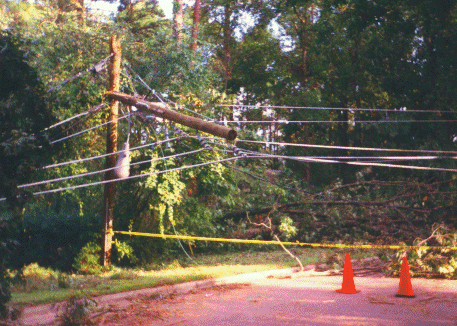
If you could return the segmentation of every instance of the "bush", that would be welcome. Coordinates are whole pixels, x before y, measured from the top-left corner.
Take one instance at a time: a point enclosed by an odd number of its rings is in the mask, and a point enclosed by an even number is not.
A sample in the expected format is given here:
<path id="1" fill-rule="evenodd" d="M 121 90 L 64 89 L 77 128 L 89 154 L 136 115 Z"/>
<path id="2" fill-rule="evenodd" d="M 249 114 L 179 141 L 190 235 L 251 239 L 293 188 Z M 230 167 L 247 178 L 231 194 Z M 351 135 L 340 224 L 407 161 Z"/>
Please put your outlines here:
<path id="1" fill-rule="evenodd" d="M 453 279 L 457 279 L 457 251 L 446 249 L 431 249 L 420 248 L 415 250 L 401 250 L 396 253 L 392 262 L 388 267 L 386 273 L 393 276 L 398 276 L 401 269 L 402 257 L 407 256 L 411 276 L 426 277 L 435 277 Z M 414 245 L 419 246 L 432 246 L 457 247 L 457 231 L 441 224 L 434 224 L 431 236 L 424 240 L 416 240 Z"/>
<path id="2" fill-rule="evenodd" d="M 17 253 L 14 257 L 13 267 L 17 269 L 35 262 L 44 267 L 50 267 L 65 272 L 70 271 L 77 255 L 83 246 L 94 239 L 94 230 L 99 230 L 101 227 L 101 219 L 95 215 L 85 215 L 81 216 L 78 212 L 64 211 L 57 213 L 51 209 L 47 211 L 37 208 L 23 216 L 23 230 L 19 235 L 19 241 L 21 245 L 17 249 Z"/>
<path id="3" fill-rule="evenodd" d="M 12 249 L 17 243 L 10 237 L 12 237 L 8 223 L 9 222 L 0 216 L 0 318 L 4 318 L 8 315 L 8 310 L 6 304 L 10 299 L 11 295 L 10 286 L 12 280 L 7 270 Z"/>
<path id="4" fill-rule="evenodd" d="M 121 241 L 115 239 L 113 243 L 113 261 L 119 266 L 131 266 L 135 265 L 138 261 L 138 259 L 134 254 L 134 249 L 129 243 Z"/>
<path id="5" fill-rule="evenodd" d="M 83 274 L 92 274 L 90 275 L 98 274 L 102 272 L 102 267 L 100 263 L 101 247 L 100 245 L 94 242 L 90 241 L 83 247 L 76 257 L 73 266 L 77 271 Z"/>

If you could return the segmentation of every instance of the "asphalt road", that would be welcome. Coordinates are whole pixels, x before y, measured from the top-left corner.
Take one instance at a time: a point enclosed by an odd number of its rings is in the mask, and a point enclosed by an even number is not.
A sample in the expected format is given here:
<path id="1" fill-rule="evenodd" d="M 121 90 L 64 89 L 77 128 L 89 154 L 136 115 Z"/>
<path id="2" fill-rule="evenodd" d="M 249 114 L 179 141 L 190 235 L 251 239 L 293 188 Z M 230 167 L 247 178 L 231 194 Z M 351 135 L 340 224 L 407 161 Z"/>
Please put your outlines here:
<path id="1" fill-rule="evenodd" d="M 380 274 L 354 278 L 356 289 L 362 292 L 355 294 L 342 294 L 335 291 L 342 288 L 342 275 L 327 276 L 314 272 L 292 273 L 292 270 L 280 270 L 240 275 L 211 280 L 193 282 L 172 286 L 134 291 L 96 298 L 100 305 L 93 321 L 98 325 L 221 325 L 259 326 L 282 325 L 447 325 L 457 325 L 457 281 L 441 280 L 411 279 L 415 298 L 403 298 L 394 296 L 398 293 L 399 279 L 391 278 L 383 278 Z M 55 314 L 51 312 L 49 306 L 29 307 L 24 313 L 21 322 L 25 325 L 56 325 Z"/>

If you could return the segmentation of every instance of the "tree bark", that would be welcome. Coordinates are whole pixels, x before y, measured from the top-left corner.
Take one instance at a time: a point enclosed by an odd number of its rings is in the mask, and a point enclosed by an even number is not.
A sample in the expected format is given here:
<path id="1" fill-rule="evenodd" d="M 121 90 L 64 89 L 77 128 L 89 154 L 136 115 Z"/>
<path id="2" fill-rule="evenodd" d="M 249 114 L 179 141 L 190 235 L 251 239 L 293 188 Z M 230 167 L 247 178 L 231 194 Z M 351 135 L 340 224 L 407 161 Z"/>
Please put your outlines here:
<path id="1" fill-rule="evenodd" d="M 115 183 L 106 183 L 104 190 L 103 232 L 103 239 L 101 259 L 101 265 L 106 266 L 111 264 L 112 239 L 113 233 L 113 213 L 115 190 Z M 116 36 L 112 36 L 110 42 L 110 51 L 113 55 L 110 60 L 109 85 L 109 91 L 118 91 L 120 87 L 120 73 L 121 51 L 121 45 L 119 40 Z M 109 121 L 111 121 L 107 128 L 107 153 L 113 153 L 117 151 L 117 129 L 118 107 L 119 104 L 117 100 L 113 99 L 110 105 Z M 106 157 L 106 168 L 110 170 L 105 173 L 105 180 L 111 180 L 115 179 L 114 170 L 110 168 L 114 168 L 116 164 L 116 155 L 111 155 Z"/>
<path id="2" fill-rule="evenodd" d="M 199 26 L 200 15 L 201 5 L 201 0 L 195 0 L 194 10 L 193 15 L 193 20 L 192 37 L 192 41 L 191 46 L 190 48 L 192 52 L 195 52 L 197 47 L 198 38 Z"/>
<path id="3" fill-rule="evenodd" d="M 149 102 L 136 97 L 118 92 L 109 92 L 105 95 L 109 98 L 121 101 L 127 105 L 135 106 L 138 110 L 140 112 L 147 114 L 152 114 L 158 117 L 163 118 L 194 129 L 209 133 L 218 137 L 224 138 L 228 140 L 234 140 L 238 133 L 233 129 L 215 123 L 210 121 L 205 121 L 201 119 L 185 115 L 182 114 L 169 109 L 166 104 L 154 102 Z"/>
<path id="4" fill-rule="evenodd" d="M 178 46 L 180 46 L 182 42 L 182 38 L 183 18 L 183 10 L 184 0 L 175 0 L 178 7 L 174 7 L 174 30 L 175 36 Z"/>
<path id="5" fill-rule="evenodd" d="M 223 28 L 223 36 L 224 58 L 224 72 L 223 79 L 226 89 L 227 87 L 228 81 L 232 79 L 231 58 L 231 49 L 230 44 L 232 32 L 232 28 L 230 23 L 230 19 L 232 14 L 232 10 L 228 2 L 225 6 L 225 16 Z"/>

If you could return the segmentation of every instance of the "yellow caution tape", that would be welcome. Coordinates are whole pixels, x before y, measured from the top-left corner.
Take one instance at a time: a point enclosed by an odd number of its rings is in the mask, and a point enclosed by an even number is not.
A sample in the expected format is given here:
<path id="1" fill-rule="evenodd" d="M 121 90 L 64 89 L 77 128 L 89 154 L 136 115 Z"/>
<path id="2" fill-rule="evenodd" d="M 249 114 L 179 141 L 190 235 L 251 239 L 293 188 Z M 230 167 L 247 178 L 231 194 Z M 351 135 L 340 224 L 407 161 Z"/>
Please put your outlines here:
<path id="1" fill-rule="evenodd" d="M 179 235 L 170 235 L 149 233 L 122 231 L 114 231 L 114 233 L 129 235 L 150 237 L 168 239 L 194 240 L 205 241 L 224 242 L 258 244 L 281 245 L 279 244 L 288 245 L 296 245 L 306 247 L 316 247 L 339 248 L 369 249 L 382 249 L 405 250 L 433 250 L 431 249 L 440 250 L 457 250 L 457 247 L 445 246 L 413 246 L 391 245 L 359 245 L 337 244 L 304 243 L 298 241 L 294 242 L 267 241 L 261 240 L 235 239 L 203 237 Z"/>

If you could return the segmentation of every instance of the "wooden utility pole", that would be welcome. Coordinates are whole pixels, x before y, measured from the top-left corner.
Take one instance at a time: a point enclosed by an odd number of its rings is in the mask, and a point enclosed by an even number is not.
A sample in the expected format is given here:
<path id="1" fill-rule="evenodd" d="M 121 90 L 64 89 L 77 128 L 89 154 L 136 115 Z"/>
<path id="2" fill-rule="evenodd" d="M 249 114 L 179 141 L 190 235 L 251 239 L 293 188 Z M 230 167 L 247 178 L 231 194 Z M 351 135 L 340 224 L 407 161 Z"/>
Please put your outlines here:
<path id="1" fill-rule="evenodd" d="M 201 119 L 182 114 L 169 109 L 166 104 L 155 102 L 149 102 L 137 97 L 114 91 L 106 93 L 106 96 L 111 99 L 120 101 L 126 105 L 134 106 L 141 112 L 163 118 L 188 127 L 214 135 L 218 137 L 224 138 L 230 141 L 235 139 L 237 135 L 236 131 L 232 129 L 215 123 L 210 121 L 205 121 Z"/>
<path id="2" fill-rule="evenodd" d="M 103 229 L 103 239 L 101 261 L 101 265 L 104 266 L 110 265 L 111 261 L 112 240 L 113 232 L 113 211 L 115 192 L 115 183 L 109 182 L 105 184 L 104 193 Z M 116 36 L 112 36 L 110 40 L 110 52 L 112 55 L 110 59 L 109 72 L 109 92 L 119 91 L 120 87 L 120 74 L 121 52 L 121 45 Z M 107 147 L 106 154 L 117 152 L 117 128 L 118 110 L 119 102 L 112 98 L 110 105 L 109 121 L 111 122 L 107 128 Z M 106 168 L 110 170 L 105 173 L 105 180 L 112 180 L 116 178 L 113 169 L 116 164 L 116 155 L 109 155 L 106 159 Z"/>

